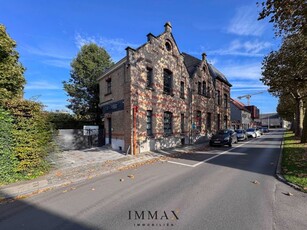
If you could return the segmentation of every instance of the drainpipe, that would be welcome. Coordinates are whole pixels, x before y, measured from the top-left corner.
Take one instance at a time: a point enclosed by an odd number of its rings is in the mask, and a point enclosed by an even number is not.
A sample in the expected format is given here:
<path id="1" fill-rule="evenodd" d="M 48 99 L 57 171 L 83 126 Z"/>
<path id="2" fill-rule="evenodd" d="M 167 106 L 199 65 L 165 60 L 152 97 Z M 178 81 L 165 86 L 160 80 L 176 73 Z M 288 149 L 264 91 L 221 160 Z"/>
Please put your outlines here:
<path id="1" fill-rule="evenodd" d="M 138 155 L 136 154 L 137 138 L 137 118 L 138 106 L 133 106 L 133 155 Z"/>

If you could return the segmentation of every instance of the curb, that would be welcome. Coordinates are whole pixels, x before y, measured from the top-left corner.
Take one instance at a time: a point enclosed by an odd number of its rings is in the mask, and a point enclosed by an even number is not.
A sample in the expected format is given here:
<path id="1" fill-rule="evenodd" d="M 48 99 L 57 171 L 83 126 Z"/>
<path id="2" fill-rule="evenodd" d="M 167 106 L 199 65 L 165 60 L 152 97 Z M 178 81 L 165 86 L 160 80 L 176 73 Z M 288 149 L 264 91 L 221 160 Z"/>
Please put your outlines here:
<path id="1" fill-rule="evenodd" d="M 114 168 L 89 175 L 83 175 L 77 178 L 66 179 L 62 181 L 58 182 L 51 182 L 46 179 L 39 179 L 31 181 L 27 181 L 21 182 L 11 186 L 9 185 L 0 188 L 0 203 L 11 200 L 18 199 L 26 197 L 50 190 L 66 186 L 71 185 L 75 183 L 83 182 L 87 180 L 92 179 L 96 177 L 112 173 L 119 171 L 123 168 L 136 164 L 140 164 L 147 161 L 157 158 L 155 155 L 151 157 L 129 159 L 125 162 L 126 161 L 122 162 L 118 165 L 114 166 Z"/>
<path id="2" fill-rule="evenodd" d="M 277 166 L 276 171 L 276 178 L 282 182 L 297 190 L 302 191 L 303 191 L 302 187 L 301 187 L 286 180 L 282 174 L 281 171 L 282 156 L 284 143 L 284 133 L 283 131 L 283 135 L 280 147 L 280 152 Z"/>
<path id="3" fill-rule="evenodd" d="M 114 166 L 114 168 L 108 169 L 104 171 L 97 172 L 91 175 L 81 175 L 80 177 L 67 179 L 57 182 L 53 182 L 49 180 L 45 177 L 45 178 L 38 179 L 30 181 L 25 181 L 17 183 L 14 185 L 8 185 L 1 188 L 0 186 L 0 203 L 11 200 L 18 199 L 26 197 L 46 191 L 66 186 L 85 181 L 89 179 L 92 179 L 96 177 L 116 172 L 121 170 L 132 165 L 137 165 L 155 159 L 157 159 L 162 156 L 154 152 L 149 156 L 145 156 L 138 158 L 127 159 L 119 164 Z M 188 145 L 183 147 L 177 148 L 180 149 L 191 150 L 203 144 L 196 144 L 194 145 Z M 176 149 L 176 147 L 174 148 L 166 149 L 165 151 Z"/>

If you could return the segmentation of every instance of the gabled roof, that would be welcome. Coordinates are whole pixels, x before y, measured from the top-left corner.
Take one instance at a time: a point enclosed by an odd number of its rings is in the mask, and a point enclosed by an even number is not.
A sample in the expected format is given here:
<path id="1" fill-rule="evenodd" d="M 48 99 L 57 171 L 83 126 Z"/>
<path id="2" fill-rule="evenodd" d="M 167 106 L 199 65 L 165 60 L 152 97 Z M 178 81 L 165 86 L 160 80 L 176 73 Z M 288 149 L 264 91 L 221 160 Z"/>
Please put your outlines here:
<path id="1" fill-rule="evenodd" d="M 191 78 L 197 69 L 201 62 L 201 60 L 188 54 L 183 52 L 182 54 L 184 58 L 184 62 L 188 72 L 190 76 Z"/>
<path id="2" fill-rule="evenodd" d="M 190 75 L 191 78 L 195 72 L 200 65 L 201 61 L 201 60 L 197 58 L 186 53 L 182 53 L 182 54 L 184 57 L 184 62 L 188 71 L 188 72 Z M 215 67 L 207 62 L 209 72 L 214 82 L 217 78 L 218 79 L 225 83 L 229 86 L 231 87 L 232 86 L 224 75 Z"/>
<path id="3" fill-rule="evenodd" d="M 210 75 L 215 79 L 213 80 L 218 79 L 225 83 L 229 86 L 232 87 L 232 86 L 224 75 L 211 64 L 207 63 L 210 74 Z"/>
<path id="4" fill-rule="evenodd" d="M 239 109 L 242 110 L 243 110 L 250 113 L 251 112 L 247 109 L 246 108 L 244 104 L 243 103 L 232 98 L 230 98 L 230 102 Z"/>

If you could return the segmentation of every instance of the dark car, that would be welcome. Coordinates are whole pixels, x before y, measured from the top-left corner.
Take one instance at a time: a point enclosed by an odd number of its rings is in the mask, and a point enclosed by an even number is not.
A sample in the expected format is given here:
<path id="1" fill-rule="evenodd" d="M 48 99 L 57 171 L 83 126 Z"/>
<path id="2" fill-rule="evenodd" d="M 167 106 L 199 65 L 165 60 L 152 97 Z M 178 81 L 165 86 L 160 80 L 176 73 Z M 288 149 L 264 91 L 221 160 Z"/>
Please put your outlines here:
<path id="1" fill-rule="evenodd" d="M 210 146 L 219 145 L 217 146 L 228 145 L 230 148 L 232 145 L 232 143 L 236 143 L 238 142 L 237 135 L 235 131 L 230 129 L 222 129 L 224 130 L 220 130 L 215 134 L 211 137 L 210 142 L 209 141 Z"/>
<path id="2" fill-rule="evenodd" d="M 243 141 L 248 139 L 246 132 L 244 129 L 238 129 L 234 131 L 236 132 L 238 141 Z"/>

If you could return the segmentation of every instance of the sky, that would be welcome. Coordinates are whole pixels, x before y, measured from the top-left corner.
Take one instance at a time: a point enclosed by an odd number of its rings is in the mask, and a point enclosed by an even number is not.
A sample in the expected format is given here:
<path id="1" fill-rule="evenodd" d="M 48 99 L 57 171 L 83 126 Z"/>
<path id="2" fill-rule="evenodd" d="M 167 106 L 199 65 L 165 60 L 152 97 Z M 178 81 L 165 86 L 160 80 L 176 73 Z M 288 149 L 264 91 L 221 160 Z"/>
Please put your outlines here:
<path id="1" fill-rule="evenodd" d="M 231 97 L 239 101 L 238 96 L 251 94 L 250 104 L 258 107 L 261 113 L 275 112 L 278 100 L 267 92 L 267 87 L 260 82 L 261 74 L 261 68 L 263 59 L 270 51 L 277 50 L 280 44 L 280 40 L 274 37 L 273 27 L 267 20 L 257 21 L 258 14 L 261 9 L 256 4 L 257 0 L 111 0 L 0 0 L 0 23 L 6 26 L 7 32 L 17 43 L 17 50 L 20 56 L 20 61 L 26 69 L 25 76 L 27 83 L 25 87 L 25 98 L 39 101 L 46 105 L 45 109 L 49 111 L 66 110 L 68 96 L 64 90 L 62 82 L 69 80 L 71 68 L 70 64 L 77 55 L 82 45 L 92 42 L 106 49 L 115 63 L 125 56 L 125 48 L 129 46 L 136 49 L 147 41 L 146 35 L 150 33 L 157 35 L 163 33 L 165 23 L 169 21 L 172 25 L 172 32 L 180 51 L 187 53 L 201 59 L 201 54 L 205 51 L 209 62 L 222 72 L 233 86 L 231 90 Z M 243 97 L 240 101 L 247 105 L 247 99 Z"/>

